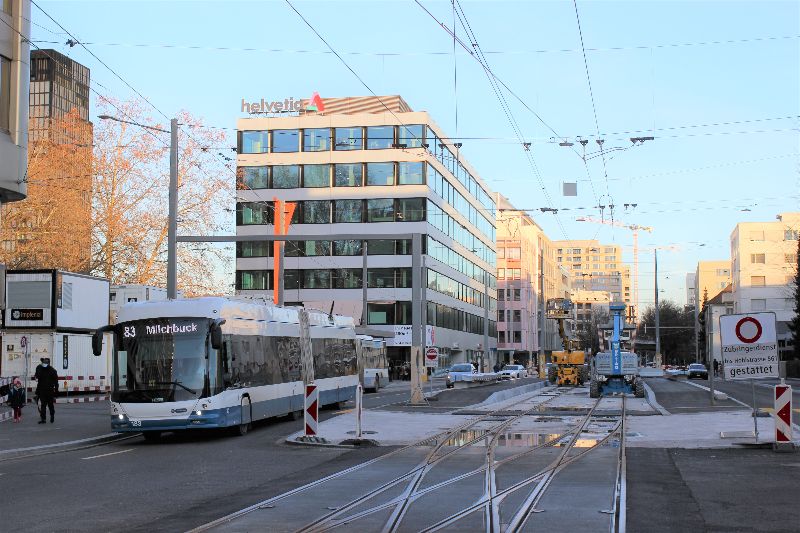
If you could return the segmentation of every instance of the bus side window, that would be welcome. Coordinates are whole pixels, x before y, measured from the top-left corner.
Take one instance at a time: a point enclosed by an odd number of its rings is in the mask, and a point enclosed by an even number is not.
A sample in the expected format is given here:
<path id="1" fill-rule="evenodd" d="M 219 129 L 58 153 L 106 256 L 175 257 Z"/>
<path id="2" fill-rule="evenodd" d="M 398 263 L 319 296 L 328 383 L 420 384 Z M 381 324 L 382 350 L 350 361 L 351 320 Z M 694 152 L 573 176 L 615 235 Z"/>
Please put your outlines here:
<path id="1" fill-rule="evenodd" d="M 231 373 L 231 358 L 233 353 L 230 338 L 223 341 L 220 353 L 222 362 L 223 378 L 223 383 L 225 388 L 232 386 Z"/>

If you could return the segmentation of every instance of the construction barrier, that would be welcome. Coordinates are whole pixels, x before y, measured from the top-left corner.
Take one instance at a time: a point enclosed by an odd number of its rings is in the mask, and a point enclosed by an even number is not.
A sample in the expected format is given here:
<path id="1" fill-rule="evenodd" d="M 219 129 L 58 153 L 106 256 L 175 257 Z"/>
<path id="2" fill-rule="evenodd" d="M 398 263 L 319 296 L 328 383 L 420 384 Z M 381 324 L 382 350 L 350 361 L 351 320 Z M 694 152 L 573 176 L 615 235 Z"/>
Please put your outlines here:
<path id="1" fill-rule="evenodd" d="M 305 429 L 304 434 L 307 437 L 317 436 L 318 432 L 319 390 L 316 384 L 307 384 L 305 387 L 305 394 L 304 425 Z"/>
<path id="2" fill-rule="evenodd" d="M 792 389 L 790 385 L 783 384 L 779 384 L 774 387 L 775 430 L 776 430 L 775 440 L 777 444 L 785 443 L 787 444 L 792 442 Z"/>

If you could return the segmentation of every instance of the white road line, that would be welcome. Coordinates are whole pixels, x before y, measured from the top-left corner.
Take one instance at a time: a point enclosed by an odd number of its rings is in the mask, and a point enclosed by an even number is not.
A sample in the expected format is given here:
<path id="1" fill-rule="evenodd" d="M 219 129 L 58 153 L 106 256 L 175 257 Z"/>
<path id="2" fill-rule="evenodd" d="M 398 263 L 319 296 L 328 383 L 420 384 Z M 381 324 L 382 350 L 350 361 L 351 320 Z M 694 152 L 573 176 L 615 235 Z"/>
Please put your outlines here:
<path id="1" fill-rule="evenodd" d="M 132 448 L 120 451 L 103 454 L 89 457 L 82 458 L 82 460 L 86 460 L 100 458 L 115 455 L 129 452 L 135 450 Z"/>

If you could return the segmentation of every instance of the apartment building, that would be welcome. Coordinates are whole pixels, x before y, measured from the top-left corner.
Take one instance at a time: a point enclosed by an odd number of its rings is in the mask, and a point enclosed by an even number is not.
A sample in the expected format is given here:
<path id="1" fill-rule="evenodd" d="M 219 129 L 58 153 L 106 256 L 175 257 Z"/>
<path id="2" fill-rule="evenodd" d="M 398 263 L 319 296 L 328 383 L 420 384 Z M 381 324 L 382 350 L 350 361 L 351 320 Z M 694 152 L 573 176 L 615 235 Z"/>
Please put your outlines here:
<path id="1" fill-rule="evenodd" d="M 602 244 L 596 240 L 554 241 L 557 263 L 567 269 L 571 276 L 574 288 L 583 290 L 609 292 L 613 301 L 622 301 L 631 307 L 633 298 L 630 267 L 623 263 L 622 250 L 619 245 L 611 244 Z"/>
<path id="2" fill-rule="evenodd" d="M 800 212 L 778 214 L 774 222 L 744 222 L 737 224 L 730 236 L 733 303 L 733 313 L 774 312 L 776 316 L 779 351 L 783 354 L 791 351 L 791 334 L 787 324 L 794 315 L 793 285 L 797 263 L 797 243 L 800 236 Z"/>
<path id="3" fill-rule="evenodd" d="M 408 234 L 421 234 L 423 246 L 424 320 L 427 324 L 427 345 L 439 347 L 441 366 L 464 361 L 480 361 L 486 366 L 493 357 L 486 352 L 496 349 L 496 323 L 497 311 L 495 202 L 488 188 L 460 151 L 461 144 L 452 142 L 426 112 L 414 112 L 401 96 L 326 98 L 315 97 L 312 101 L 290 98 L 278 103 L 290 112 L 238 119 L 237 236 L 272 235 L 274 199 L 293 203 L 294 212 L 288 234 L 296 238 L 285 244 L 283 282 L 285 302 L 355 317 L 362 326 L 386 331 L 389 356 L 398 365 L 409 359 L 412 312 L 412 244 Z M 271 296 L 274 282 L 272 243 L 254 240 L 237 243 L 236 290 L 239 294 Z M 243 112 L 265 109 L 262 104 L 243 102 Z"/>
<path id="4" fill-rule="evenodd" d="M 696 293 L 696 280 L 697 278 L 696 273 L 687 273 L 685 279 L 686 301 L 686 305 L 690 307 L 696 308 L 697 304 Z"/>

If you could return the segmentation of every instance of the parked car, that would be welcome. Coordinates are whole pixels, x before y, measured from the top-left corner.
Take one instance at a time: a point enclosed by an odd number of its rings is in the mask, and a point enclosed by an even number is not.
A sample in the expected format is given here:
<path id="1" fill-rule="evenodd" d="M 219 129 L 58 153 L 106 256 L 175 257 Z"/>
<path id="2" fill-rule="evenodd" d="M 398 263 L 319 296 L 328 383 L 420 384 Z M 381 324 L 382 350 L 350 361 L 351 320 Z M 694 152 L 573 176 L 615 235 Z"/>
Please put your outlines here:
<path id="1" fill-rule="evenodd" d="M 453 388 L 456 381 L 462 380 L 464 375 L 471 375 L 477 373 L 477 369 L 470 363 L 463 363 L 459 364 L 456 364 L 451 367 L 446 375 L 446 388 Z"/>
<path id="2" fill-rule="evenodd" d="M 704 364 L 696 363 L 689 365 L 687 371 L 687 379 L 698 378 L 704 379 L 708 379 L 708 371 Z"/>
<path id="3" fill-rule="evenodd" d="M 515 378 L 515 379 L 527 377 L 527 371 L 523 365 L 511 364 L 513 365 L 506 365 L 499 371 L 500 379 L 510 379 Z"/>

